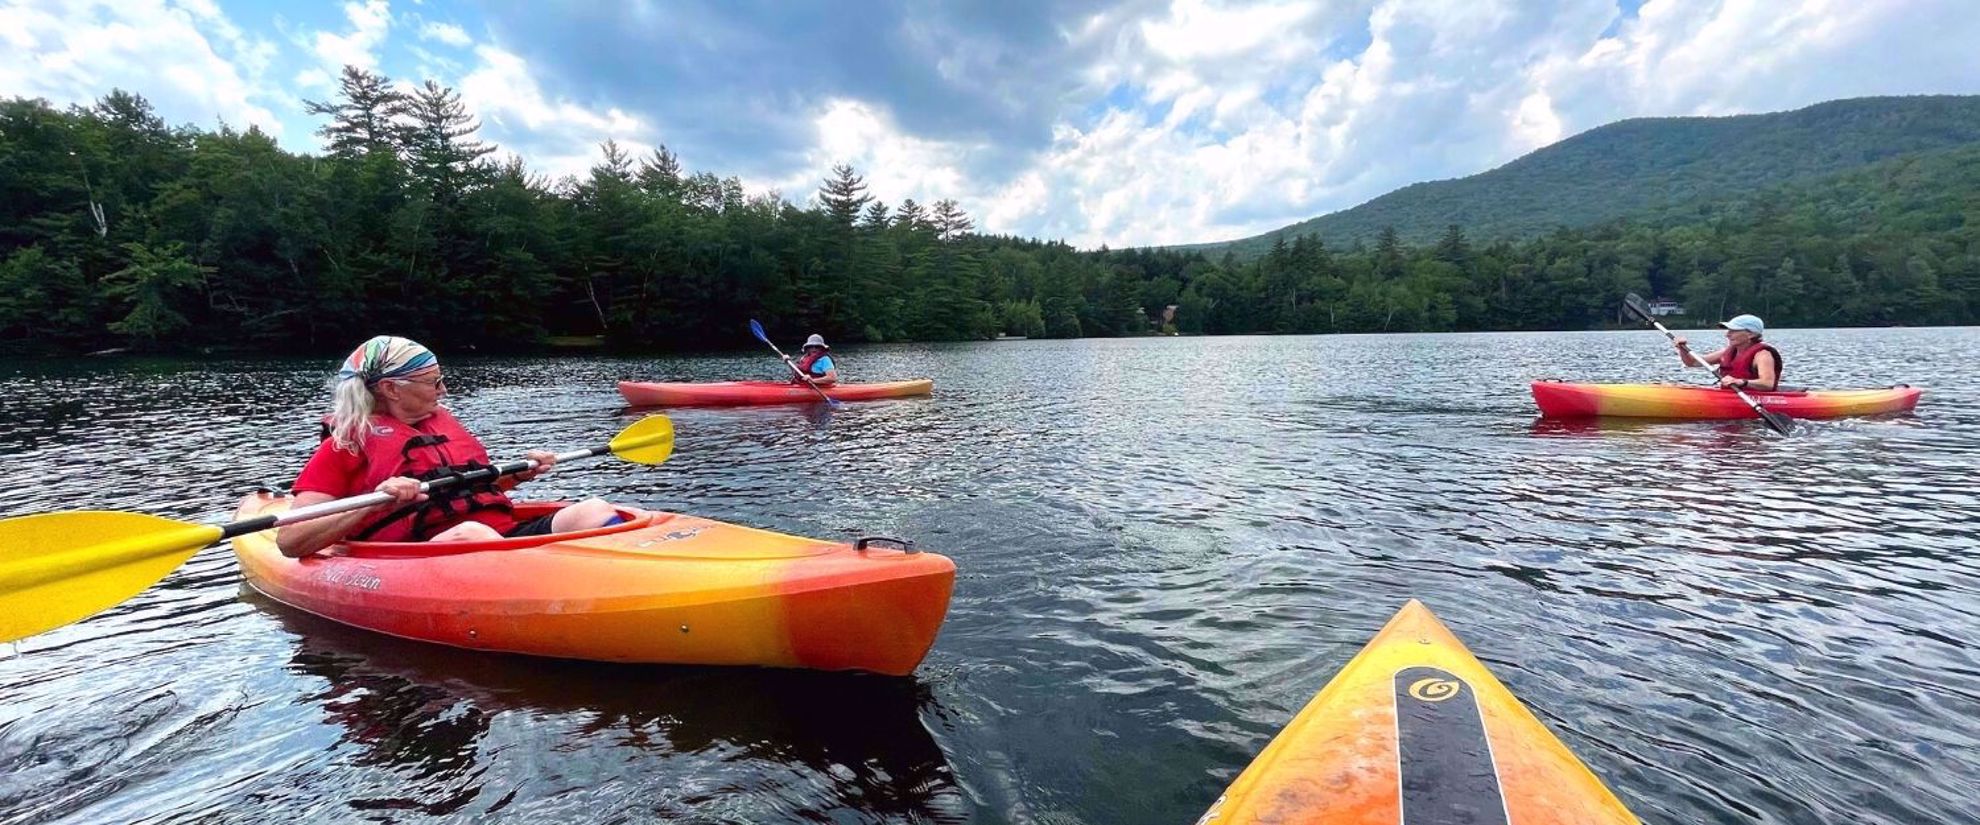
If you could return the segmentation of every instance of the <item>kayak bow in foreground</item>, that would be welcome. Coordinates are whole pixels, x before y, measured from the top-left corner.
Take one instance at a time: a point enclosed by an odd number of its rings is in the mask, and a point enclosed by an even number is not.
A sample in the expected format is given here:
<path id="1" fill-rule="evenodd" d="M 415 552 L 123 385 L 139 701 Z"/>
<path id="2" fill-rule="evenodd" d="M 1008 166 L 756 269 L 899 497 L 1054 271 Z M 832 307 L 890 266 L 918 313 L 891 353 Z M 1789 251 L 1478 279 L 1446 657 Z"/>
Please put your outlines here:
<path id="1" fill-rule="evenodd" d="M 1284 728 L 1199 821 L 1199 825 L 1246 823 L 1285 825 L 1624 825 L 1638 822 L 1617 797 L 1530 712 L 1419 601 L 1411 600 Z"/>

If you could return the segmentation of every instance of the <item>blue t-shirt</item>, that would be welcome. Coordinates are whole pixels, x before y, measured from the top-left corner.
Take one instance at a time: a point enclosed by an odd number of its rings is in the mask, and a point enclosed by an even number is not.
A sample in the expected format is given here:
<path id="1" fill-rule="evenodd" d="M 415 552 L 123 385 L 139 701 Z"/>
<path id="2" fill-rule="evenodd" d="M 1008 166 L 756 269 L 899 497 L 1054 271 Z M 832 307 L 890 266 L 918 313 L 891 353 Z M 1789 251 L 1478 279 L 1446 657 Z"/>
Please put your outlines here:
<path id="1" fill-rule="evenodd" d="M 821 357 L 810 366 L 809 370 L 812 377 L 822 377 L 835 367 L 830 356 L 826 355 Z"/>

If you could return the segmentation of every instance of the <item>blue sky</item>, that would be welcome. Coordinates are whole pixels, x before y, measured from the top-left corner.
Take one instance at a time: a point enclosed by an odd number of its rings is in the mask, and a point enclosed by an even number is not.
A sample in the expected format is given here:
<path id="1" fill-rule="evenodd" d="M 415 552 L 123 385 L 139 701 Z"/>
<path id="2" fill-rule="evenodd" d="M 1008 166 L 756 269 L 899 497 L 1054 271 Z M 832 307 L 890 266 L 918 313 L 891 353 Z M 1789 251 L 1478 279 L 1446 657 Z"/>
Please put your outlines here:
<path id="1" fill-rule="evenodd" d="M 1575 133 L 1623 117 L 1777 111 L 1835 98 L 1879 94 L 1980 93 L 1980 18 L 1969 0 L 1260 0 L 1256 2 L 1071 0 L 615 2 L 389 0 L 307 3 L 230 0 L 0 0 L 0 93 L 85 103 L 117 86 L 146 95 L 170 122 L 256 124 L 299 152 L 319 146 L 302 100 L 330 98 L 339 67 L 355 63 L 409 84 L 428 79 L 457 88 L 484 123 L 483 137 L 549 175 L 583 174 L 607 137 L 641 154 L 664 143 L 693 170 L 716 172 L 803 203 L 834 163 L 853 163 L 883 200 L 955 198 L 986 231 L 1117 246 L 1208 241 L 1253 234 L 1358 203 L 1409 183 L 1473 174 Z"/>

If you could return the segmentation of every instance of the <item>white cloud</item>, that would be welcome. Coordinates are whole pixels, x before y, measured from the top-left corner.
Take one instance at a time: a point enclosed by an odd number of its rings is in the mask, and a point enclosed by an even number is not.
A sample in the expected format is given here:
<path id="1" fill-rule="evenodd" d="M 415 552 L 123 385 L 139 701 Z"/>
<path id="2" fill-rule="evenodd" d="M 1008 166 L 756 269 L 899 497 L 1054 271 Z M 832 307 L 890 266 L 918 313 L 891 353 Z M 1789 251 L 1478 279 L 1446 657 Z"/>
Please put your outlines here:
<path id="1" fill-rule="evenodd" d="M 482 119 L 486 136 L 525 158 L 531 169 L 557 177 L 568 175 L 582 176 L 603 156 L 597 146 L 609 138 L 637 159 L 651 152 L 655 145 L 653 129 L 643 120 L 615 107 L 595 108 L 546 95 L 523 57 L 494 46 L 484 45 L 474 48 L 478 63 L 459 84 L 460 97 L 470 110 Z"/>
<path id="2" fill-rule="evenodd" d="M 1175 0 L 1165 19 L 1145 21 L 1139 26 L 1142 39 L 1153 53 L 1171 61 L 1187 61 L 1199 58 L 1257 54 L 1260 48 L 1278 42 L 1285 32 L 1319 12 L 1315 4 L 1304 2 L 1268 2 L 1251 5 L 1226 5 L 1197 0 Z"/>
<path id="3" fill-rule="evenodd" d="M 319 30 L 306 40 L 309 51 L 318 60 L 318 65 L 304 70 L 296 75 L 295 82 L 304 88 L 323 90 L 334 88 L 337 77 L 346 65 L 374 71 L 379 67 L 379 51 L 389 32 L 392 18 L 388 0 L 365 0 L 365 2 L 345 2 L 342 7 L 350 30 L 340 33 Z"/>
<path id="4" fill-rule="evenodd" d="M 1532 68 L 1527 78 L 1531 85 L 1550 94 L 1576 130 L 1625 116 L 1690 114 L 1715 115 L 1793 108 L 1829 99 L 1880 94 L 1980 92 L 1980 55 L 1970 45 L 1980 41 L 1980 16 L 1963 0 L 1910 0 L 1886 3 L 1731 0 L 1708 10 L 1666 0 L 1648 0 L 1636 18 L 1578 53 L 1559 55 Z"/>
<path id="5" fill-rule="evenodd" d="M 259 77 L 274 51 L 266 42 L 244 36 L 209 0 L 87 2 L 30 0 L 0 7 L 0 40 L 8 57 L 0 62 L 0 95 L 44 97 L 58 103 L 89 103 L 117 87 L 142 95 L 171 123 L 191 121 L 210 129 L 219 118 L 238 128 L 253 124 L 276 136 L 283 132 L 282 122 L 256 99 L 280 97 L 260 86 Z"/>
<path id="6" fill-rule="evenodd" d="M 1253 234 L 1353 205 L 1415 181 L 1470 175 L 1604 122 L 1632 116 L 1772 112 L 1839 97 L 1879 94 L 1980 92 L 1980 19 L 1963 0 L 1884 2 L 1736 0 L 1714 5 L 1652 0 L 1610 37 L 1601 36 L 1618 14 L 1612 0 L 1572 0 L 1543 7 L 1513 0 L 1386 0 L 1365 8 L 1281 3 L 1224 4 L 1179 0 L 1156 18 L 1134 23 L 1098 15 L 1066 36 L 1109 46 L 1084 75 L 1083 95 L 1094 102 L 1128 88 L 1133 100 L 1059 122 L 1052 144 L 1006 186 L 987 191 L 986 230 L 1067 238 L 1083 246 L 1197 242 Z M 1327 55 L 1365 30 L 1366 44 L 1345 57 Z"/>
<path id="7" fill-rule="evenodd" d="M 979 146 L 923 139 L 903 133 L 885 112 L 869 104 L 851 99 L 835 99 L 826 101 L 813 119 L 818 142 L 808 151 L 803 168 L 786 178 L 766 183 L 750 182 L 753 190 L 775 189 L 800 202 L 817 191 L 830 167 L 849 163 L 865 179 L 870 194 L 895 206 L 908 197 L 927 203 L 946 198 L 958 199 L 967 212 L 973 183 L 956 163 Z"/>
<path id="8" fill-rule="evenodd" d="M 420 39 L 437 41 L 455 47 L 466 47 L 472 43 L 472 38 L 461 26 L 447 23 L 427 22 L 422 27 L 420 31 Z"/>

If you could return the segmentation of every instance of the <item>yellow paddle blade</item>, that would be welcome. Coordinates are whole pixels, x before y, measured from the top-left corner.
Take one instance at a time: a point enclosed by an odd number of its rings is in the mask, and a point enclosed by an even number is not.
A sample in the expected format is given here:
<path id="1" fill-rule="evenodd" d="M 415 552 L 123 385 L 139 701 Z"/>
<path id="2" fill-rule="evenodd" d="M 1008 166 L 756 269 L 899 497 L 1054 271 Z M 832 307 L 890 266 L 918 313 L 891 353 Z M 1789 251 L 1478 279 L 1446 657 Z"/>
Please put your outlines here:
<path id="1" fill-rule="evenodd" d="M 163 578 L 196 551 L 221 539 L 222 528 L 134 513 L 97 511 L 74 511 L 0 519 L 0 642 L 9 642 L 77 621 L 121 602 Z"/>
<path id="2" fill-rule="evenodd" d="M 629 426 L 612 439 L 609 445 L 611 452 L 621 458 L 632 462 L 650 465 L 662 463 L 671 455 L 674 443 L 674 429 L 670 419 L 664 415 L 651 415 Z"/>

